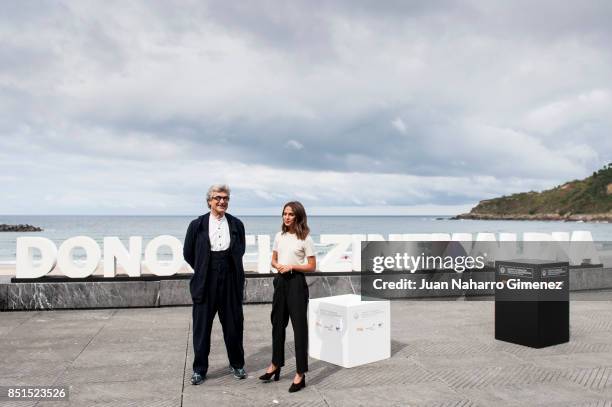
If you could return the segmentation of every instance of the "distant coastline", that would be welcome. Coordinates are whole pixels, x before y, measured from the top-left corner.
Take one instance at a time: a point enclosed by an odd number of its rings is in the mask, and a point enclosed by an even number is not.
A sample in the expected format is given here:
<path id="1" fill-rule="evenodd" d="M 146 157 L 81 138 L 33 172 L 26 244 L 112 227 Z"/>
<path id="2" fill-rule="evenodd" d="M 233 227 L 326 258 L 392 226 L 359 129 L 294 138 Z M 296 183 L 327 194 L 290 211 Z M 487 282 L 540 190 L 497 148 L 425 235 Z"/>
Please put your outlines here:
<path id="1" fill-rule="evenodd" d="M 471 213 L 462 214 L 449 218 L 453 220 L 460 220 L 464 219 L 471 220 L 497 220 L 526 221 L 554 221 L 577 222 L 597 222 L 612 223 L 612 214 L 580 214 L 562 215 L 554 213 L 526 214 L 505 214 L 483 213 Z"/>
<path id="2" fill-rule="evenodd" d="M 480 201 L 470 212 L 458 215 L 451 219 L 492 220 L 525 220 L 548 221 L 585 222 L 612 222 L 612 164 L 609 164 L 585 179 L 570 181 L 551 189 L 539 192 L 532 191 Z"/>

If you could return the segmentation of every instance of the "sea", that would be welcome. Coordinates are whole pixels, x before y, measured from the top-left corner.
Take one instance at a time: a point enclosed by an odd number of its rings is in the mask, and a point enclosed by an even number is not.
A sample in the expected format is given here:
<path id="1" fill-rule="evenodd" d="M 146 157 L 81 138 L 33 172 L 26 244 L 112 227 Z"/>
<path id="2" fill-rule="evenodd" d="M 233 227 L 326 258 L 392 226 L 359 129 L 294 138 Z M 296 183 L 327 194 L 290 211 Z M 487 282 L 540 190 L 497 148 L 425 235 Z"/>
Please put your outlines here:
<path id="1" fill-rule="evenodd" d="M 319 244 L 321 234 L 378 234 L 386 238 L 390 234 L 435 233 L 472 233 L 475 239 L 478 233 L 516 233 L 520 241 L 523 233 L 530 232 L 550 233 L 555 232 L 573 232 L 578 231 L 589 232 L 595 241 L 612 242 L 612 223 L 596 223 L 545 221 L 452 220 L 449 216 L 432 215 L 430 216 L 310 216 L 308 221 L 318 252 L 325 252 L 325 245 Z M 0 232 L 0 264 L 14 264 L 16 256 L 16 238 L 22 236 L 38 236 L 50 239 L 58 246 L 65 240 L 71 237 L 84 235 L 93 238 L 102 246 L 103 238 L 107 236 L 118 236 L 126 245 L 130 236 L 142 236 L 144 245 L 150 240 L 159 235 L 172 235 L 183 241 L 186 229 L 190 221 L 197 216 L 50 216 L 6 216 L 0 215 L 0 224 L 29 224 L 43 228 L 43 232 Z M 280 230 L 281 218 L 277 216 L 241 216 L 240 219 L 244 222 L 247 235 L 268 235 L 272 237 Z M 248 246 L 245 261 L 254 260 L 257 246 Z M 78 253 L 73 253 L 75 259 L 79 258 Z M 160 258 L 164 258 L 164 253 L 160 251 Z"/>

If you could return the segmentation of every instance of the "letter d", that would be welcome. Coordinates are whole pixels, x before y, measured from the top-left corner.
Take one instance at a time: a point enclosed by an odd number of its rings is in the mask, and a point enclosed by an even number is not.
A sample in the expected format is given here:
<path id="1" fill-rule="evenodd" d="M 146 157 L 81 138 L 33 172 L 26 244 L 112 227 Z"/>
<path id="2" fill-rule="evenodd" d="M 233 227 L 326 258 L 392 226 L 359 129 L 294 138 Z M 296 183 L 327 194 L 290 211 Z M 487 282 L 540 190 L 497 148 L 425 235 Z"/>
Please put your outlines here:
<path id="1" fill-rule="evenodd" d="M 56 245 L 49 239 L 41 237 L 17 237 L 16 258 L 16 278 L 37 278 L 42 277 L 51 271 L 56 266 L 57 250 Z M 33 255 L 33 249 L 37 248 L 41 254 L 41 261 L 37 263 L 34 262 Z"/>

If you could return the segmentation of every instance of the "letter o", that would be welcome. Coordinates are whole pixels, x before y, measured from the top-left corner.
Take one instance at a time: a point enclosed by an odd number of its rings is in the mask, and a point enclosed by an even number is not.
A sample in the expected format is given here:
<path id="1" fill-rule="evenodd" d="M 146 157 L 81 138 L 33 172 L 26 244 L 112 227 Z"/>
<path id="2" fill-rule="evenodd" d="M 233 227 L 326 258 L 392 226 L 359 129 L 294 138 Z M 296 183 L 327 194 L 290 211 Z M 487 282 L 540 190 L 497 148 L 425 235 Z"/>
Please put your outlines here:
<path id="1" fill-rule="evenodd" d="M 76 236 L 68 239 L 62 243 L 58 250 L 57 263 L 59 268 L 65 276 L 72 278 L 84 278 L 93 274 L 100 262 L 102 256 L 100 248 L 96 241 L 89 237 L 85 236 Z M 86 260 L 84 265 L 80 266 L 75 264 L 71 255 L 72 250 L 77 247 L 82 247 L 86 253 Z"/>
<path id="2" fill-rule="evenodd" d="M 176 274 L 183 265 L 182 252 L 182 244 L 176 237 L 168 235 L 161 235 L 151 240 L 147 245 L 145 249 L 145 262 L 148 269 L 152 274 L 159 276 L 170 276 Z M 157 258 L 157 253 L 160 247 L 165 246 L 171 248 L 173 260 L 164 264 L 160 263 Z"/>

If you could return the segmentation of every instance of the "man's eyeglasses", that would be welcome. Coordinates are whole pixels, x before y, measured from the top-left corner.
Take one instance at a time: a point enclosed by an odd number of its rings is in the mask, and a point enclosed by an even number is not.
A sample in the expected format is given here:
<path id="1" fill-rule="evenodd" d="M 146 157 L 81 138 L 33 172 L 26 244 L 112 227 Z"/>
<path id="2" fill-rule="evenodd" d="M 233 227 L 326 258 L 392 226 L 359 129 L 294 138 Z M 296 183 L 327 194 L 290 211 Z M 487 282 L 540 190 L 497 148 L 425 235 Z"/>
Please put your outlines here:
<path id="1" fill-rule="evenodd" d="M 214 196 L 211 198 L 217 202 L 219 202 L 224 201 L 229 202 L 230 198 L 229 196 Z"/>

